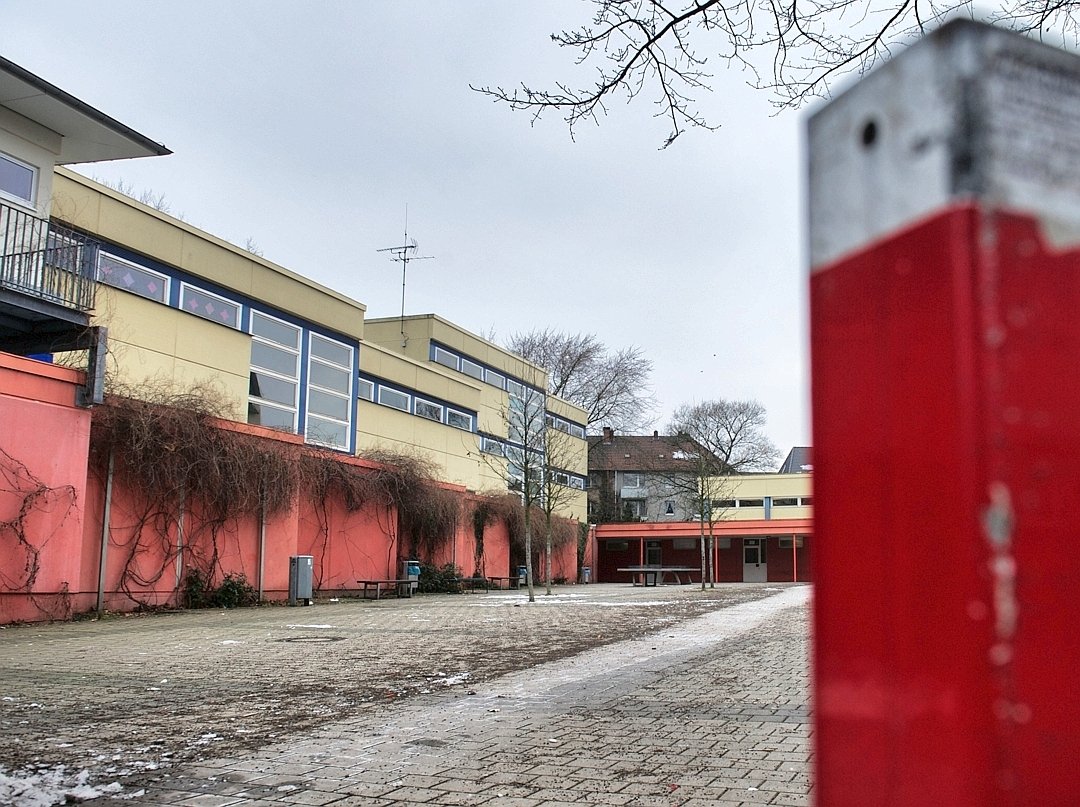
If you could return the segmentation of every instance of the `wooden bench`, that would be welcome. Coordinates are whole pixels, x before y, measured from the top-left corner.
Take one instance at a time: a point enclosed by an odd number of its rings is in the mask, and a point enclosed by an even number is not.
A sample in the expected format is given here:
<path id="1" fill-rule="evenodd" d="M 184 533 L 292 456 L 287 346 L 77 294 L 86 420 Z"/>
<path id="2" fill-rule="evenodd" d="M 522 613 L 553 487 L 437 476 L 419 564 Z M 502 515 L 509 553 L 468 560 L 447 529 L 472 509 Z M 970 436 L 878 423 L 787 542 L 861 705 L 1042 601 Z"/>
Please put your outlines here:
<path id="1" fill-rule="evenodd" d="M 520 588 L 522 584 L 522 579 L 517 575 L 511 576 L 488 576 L 488 579 L 494 587 L 500 590 L 504 588 L 503 584 L 505 581 L 505 588 L 508 590 L 515 588 Z"/>
<path id="2" fill-rule="evenodd" d="M 454 580 L 460 592 L 465 593 L 478 590 L 487 590 L 489 586 L 488 578 L 484 577 L 461 577 Z"/>
<path id="3" fill-rule="evenodd" d="M 368 592 L 374 591 L 374 599 L 381 599 L 383 593 L 393 594 L 399 597 L 412 597 L 414 579 L 400 579 L 361 580 L 357 581 L 362 588 L 363 598 L 368 599 Z"/>

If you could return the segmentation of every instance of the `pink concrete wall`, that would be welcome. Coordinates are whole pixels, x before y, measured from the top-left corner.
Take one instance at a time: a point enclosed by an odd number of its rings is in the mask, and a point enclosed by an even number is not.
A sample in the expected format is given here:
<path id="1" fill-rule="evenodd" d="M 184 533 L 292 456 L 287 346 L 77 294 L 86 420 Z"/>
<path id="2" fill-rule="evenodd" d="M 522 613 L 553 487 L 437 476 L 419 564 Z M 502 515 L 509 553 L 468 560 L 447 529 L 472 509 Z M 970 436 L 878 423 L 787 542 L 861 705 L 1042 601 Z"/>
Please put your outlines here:
<path id="1" fill-rule="evenodd" d="M 0 622 L 71 616 L 71 604 L 67 592 L 80 586 L 82 515 L 86 500 L 86 459 L 89 442 L 89 411 L 74 408 L 75 392 L 81 380 L 80 373 L 26 359 L 4 355 L 0 364 L 0 578 Z"/>
<path id="2" fill-rule="evenodd" d="M 310 500 L 297 501 L 287 511 L 269 516 L 264 527 L 257 516 L 239 517 L 212 531 L 195 501 L 178 502 L 165 512 L 151 510 L 117 473 L 112 490 L 103 579 L 99 579 L 106 494 L 107 461 L 89 455 L 91 411 L 75 406 L 75 394 L 83 375 L 78 372 L 0 353 L 0 623 L 62 618 L 95 609 L 100 587 L 105 608 L 120 611 L 159 606 L 183 606 L 184 583 L 189 570 L 211 571 L 214 585 L 226 574 L 241 574 L 269 600 L 287 597 L 290 557 L 294 555 L 314 555 L 315 586 L 323 594 L 351 593 L 361 579 L 396 578 L 400 573 L 401 550 L 395 512 L 373 507 L 351 512 L 337 501 L 320 507 Z M 461 488 L 447 487 L 461 495 L 462 517 L 455 537 L 425 562 L 453 563 L 466 574 L 506 575 L 515 572 L 507 527 L 499 522 L 485 529 L 483 558 L 478 570 L 471 514 L 476 498 Z M 575 579 L 577 550 L 571 543 L 553 557 L 553 576 Z M 221 423 L 222 428 L 297 444 L 302 438 L 240 424 Z M 36 490 L 40 492 L 20 521 L 19 511 Z M 341 457 L 341 461 L 363 467 L 372 465 L 363 459 Z M 21 533 L 6 524 L 21 524 Z"/>

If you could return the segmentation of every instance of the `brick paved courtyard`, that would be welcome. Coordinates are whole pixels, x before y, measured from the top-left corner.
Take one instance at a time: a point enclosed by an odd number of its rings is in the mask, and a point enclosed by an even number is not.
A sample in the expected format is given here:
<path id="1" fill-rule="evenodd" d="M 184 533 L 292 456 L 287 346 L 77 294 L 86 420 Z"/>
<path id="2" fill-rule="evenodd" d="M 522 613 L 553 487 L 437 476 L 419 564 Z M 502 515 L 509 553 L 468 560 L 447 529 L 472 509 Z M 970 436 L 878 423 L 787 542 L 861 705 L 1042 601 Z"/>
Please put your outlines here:
<path id="1" fill-rule="evenodd" d="M 42 805 L 89 797 L 92 805 L 383 805 L 475 805 L 537 807 L 588 803 L 616 805 L 809 804 L 808 623 L 809 586 L 726 586 L 706 593 L 690 587 L 639 588 L 604 585 L 558 589 L 556 595 L 528 605 L 518 593 L 420 597 L 409 600 L 192 613 L 45 626 L 19 626 L 0 631 L 0 802 Z"/>

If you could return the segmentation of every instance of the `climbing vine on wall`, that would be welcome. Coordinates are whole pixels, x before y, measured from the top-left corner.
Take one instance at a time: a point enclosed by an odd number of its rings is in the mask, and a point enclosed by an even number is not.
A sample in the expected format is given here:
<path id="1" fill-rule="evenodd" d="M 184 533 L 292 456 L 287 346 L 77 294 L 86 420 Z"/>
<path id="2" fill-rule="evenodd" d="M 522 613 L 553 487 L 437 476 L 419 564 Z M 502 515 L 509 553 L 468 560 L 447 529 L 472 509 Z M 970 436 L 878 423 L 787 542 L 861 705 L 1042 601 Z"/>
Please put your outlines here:
<path id="1" fill-rule="evenodd" d="M 76 491 L 73 485 L 50 486 L 33 474 L 26 465 L 0 448 L 0 502 L 4 502 L 4 508 L 0 513 L 11 516 L 0 520 L 0 545 L 14 549 L 13 562 L 0 565 L 0 591 L 15 592 L 32 590 L 40 571 L 40 553 L 52 535 L 40 533 L 31 534 L 30 525 L 36 515 L 51 514 L 52 531 L 60 527 L 76 506 Z"/>
<path id="2" fill-rule="evenodd" d="M 52 537 L 74 511 L 77 503 L 76 488 L 72 485 L 50 486 L 31 472 L 25 464 L 0 448 L 0 551 L 4 560 L 0 565 L 0 593 L 29 593 L 32 604 L 48 619 L 65 619 L 72 613 L 68 581 L 61 582 L 56 592 L 45 594 L 34 593 L 34 587 L 41 570 L 41 554 Z"/>
<path id="3" fill-rule="evenodd" d="M 323 542 L 328 540 L 329 502 L 339 502 L 350 513 L 371 505 L 388 517 L 387 533 L 402 536 L 411 556 L 428 556 L 453 537 L 459 517 L 458 496 L 432 482 L 430 468 L 420 458 L 377 451 L 366 457 L 380 463 L 374 468 L 347 461 L 339 454 L 283 441 L 266 440 L 229 427 L 220 418 L 226 411 L 225 401 L 209 387 L 180 391 L 149 385 L 134 391 L 137 397 L 113 396 L 94 410 L 91 435 L 92 460 L 96 472 L 105 478 L 111 461 L 115 478 L 136 494 L 131 521 L 117 534 L 114 519 L 112 543 L 123 553 L 120 589 L 141 606 L 146 590 L 158 589 L 178 565 L 196 569 L 207 582 L 221 578 L 222 541 L 235 539 L 238 519 L 271 516 L 289 509 L 299 496 L 309 497 L 317 515 Z M 182 541 L 175 536 L 182 529 Z"/>

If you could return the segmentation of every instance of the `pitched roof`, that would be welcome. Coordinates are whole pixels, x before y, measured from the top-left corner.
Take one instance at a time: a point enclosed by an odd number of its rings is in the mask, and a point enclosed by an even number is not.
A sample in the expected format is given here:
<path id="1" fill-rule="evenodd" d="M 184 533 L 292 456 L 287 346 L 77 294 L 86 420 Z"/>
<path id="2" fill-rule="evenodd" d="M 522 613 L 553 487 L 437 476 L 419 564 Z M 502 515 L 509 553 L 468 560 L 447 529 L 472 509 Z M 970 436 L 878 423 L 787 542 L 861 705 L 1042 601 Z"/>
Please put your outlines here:
<path id="1" fill-rule="evenodd" d="M 796 446 L 791 449 L 777 473 L 804 473 L 811 472 L 813 467 L 812 460 L 812 447 Z"/>
<path id="2" fill-rule="evenodd" d="M 663 436 L 655 433 L 651 436 L 630 436 L 614 434 L 588 437 L 589 447 L 588 466 L 590 471 L 668 472 L 677 471 L 696 472 L 699 457 L 703 454 L 713 457 L 694 440 L 684 435 L 676 436 Z"/>

